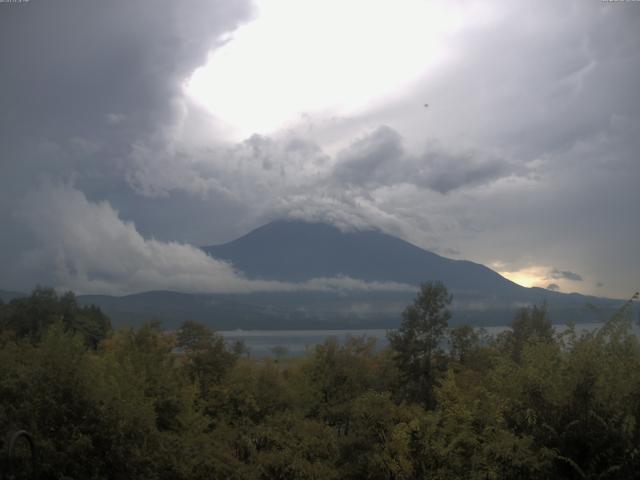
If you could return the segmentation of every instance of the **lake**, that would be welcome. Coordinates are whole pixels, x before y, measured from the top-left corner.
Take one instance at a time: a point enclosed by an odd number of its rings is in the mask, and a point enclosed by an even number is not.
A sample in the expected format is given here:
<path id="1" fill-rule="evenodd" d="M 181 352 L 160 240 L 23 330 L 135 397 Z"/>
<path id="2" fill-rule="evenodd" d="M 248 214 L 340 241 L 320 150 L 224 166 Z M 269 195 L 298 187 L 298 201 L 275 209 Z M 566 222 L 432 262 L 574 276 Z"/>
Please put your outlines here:
<path id="1" fill-rule="evenodd" d="M 301 356 L 316 345 L 323 343 L 328 337 L 335 337 L 343 343 L 348 336 L 364 336 L 377 339 L 377 348 L 382 349 L 388 345 L 386 334 L 388 330 L 384 329 L 360 329 L 356 330 L 245 330 L 223 331 L 217 332 L 230 342 L 240 340 L 244 342 L 252 357 L 261 358 L 272 356 L 274 347 L 286 347 L 287 356 Z M 575 325 L 577 333 L 593 330 L 603 325 L 599 323 L 584 323 Z M 487 334 L 496 335 L 508 328 L 507 326 L 484 327 Z M 565 330 L 566 325 L 553 325 L 557 331 Z"/>

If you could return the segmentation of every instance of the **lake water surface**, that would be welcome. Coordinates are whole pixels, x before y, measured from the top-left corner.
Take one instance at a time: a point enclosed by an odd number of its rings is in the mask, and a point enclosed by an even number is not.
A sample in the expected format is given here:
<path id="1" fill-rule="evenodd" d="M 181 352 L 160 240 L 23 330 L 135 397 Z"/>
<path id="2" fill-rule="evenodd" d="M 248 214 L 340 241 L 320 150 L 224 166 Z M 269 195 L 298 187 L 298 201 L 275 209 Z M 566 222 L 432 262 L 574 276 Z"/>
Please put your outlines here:
<path id="1" fill-rule="evenodd" d="M 328 337 L 334 337 L 343 343 L 348 336 L 364 336 L 377 339 L 377 348 L 381 349 L 389 345 L 386 336 L 388 329 L 359 329 L 357 330 L 247 330 L 223 331 L 218 332 L 228 341 L 233 342 L 239 340 L 243 341 L 249 350 L 251 357 L 263 358 L 274 355 L 274 347 L 285 347 L 288 356 L 301 356 L 316 345 L 323 343 Z M 593 330 L 603 325 L 599 323 L 585 323 L 576 325 L 577 333 Z M 484 330 L 490 335 L 496 335 L 510 327 L 504 326 L 484 327 Z M 567 327 L 564 325 L 554 325 L 555 331 L 561 331 Z"/>

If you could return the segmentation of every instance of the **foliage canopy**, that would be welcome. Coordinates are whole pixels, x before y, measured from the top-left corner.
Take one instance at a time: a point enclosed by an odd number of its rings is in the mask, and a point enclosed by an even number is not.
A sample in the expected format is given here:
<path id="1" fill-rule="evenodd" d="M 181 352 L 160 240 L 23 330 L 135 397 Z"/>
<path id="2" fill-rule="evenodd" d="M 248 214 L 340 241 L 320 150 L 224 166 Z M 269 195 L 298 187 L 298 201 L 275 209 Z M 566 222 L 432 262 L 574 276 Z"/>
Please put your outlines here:
<path id="1" fill-rule="evenodd" d="M 468 327 L 449 330 L 449 351 L 442 349 L 451 298 L 442 284 L 425 284 L 404 314 L 401 328 L 390 336 L 391 348 L 379 350 L 372 339 L 355 337 L 341 343 L 331 338 L 302 358 L 252 359 L 201 324 L 186 322 L 178 332 L 164 332 L 156 323 L 110 331 L 95 311 L 74 306 L 73 297 L 39 289 L 32 296 L 0 306 L 0 433 L 24 428 L 32 432 L 40 449 L 42 478 L 109 479 L 527 479 L 631 479 L 640 471 L 640 343 L 632 328 L 630 301 L 598 330 L 579 334 L 573 326 L 562 332 L 553 330 L 543 306 L 517 312 L 511 329 L 497 338 L 486 338 Z M 86 324 L 103 325 L 99 342 Z M 424 387 L 428 386 L 429 402 L 425 402 Z"/>

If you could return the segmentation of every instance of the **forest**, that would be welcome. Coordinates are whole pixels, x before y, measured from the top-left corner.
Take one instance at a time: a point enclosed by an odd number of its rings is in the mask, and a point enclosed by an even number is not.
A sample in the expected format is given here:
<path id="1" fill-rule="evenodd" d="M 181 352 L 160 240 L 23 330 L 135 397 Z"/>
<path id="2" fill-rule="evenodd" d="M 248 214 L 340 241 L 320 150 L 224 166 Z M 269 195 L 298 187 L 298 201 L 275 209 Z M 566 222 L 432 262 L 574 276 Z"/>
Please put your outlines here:
<path id="1" fill-rule="evenodd" d="M 640 344 L 633 330 L 634 296 L 596 330 L 578 333 L 574 324 L 561 331 L 554 329 L 544 304 L 515 310 L 510 328 L 494 337 L 468 326 L 449 328 L 451 296 L 440 282 L 422 284 L 413 303 L 399 314 L 400 328 L 388 332 L 389 348 L 379 349 L 369 337 L 351 337 L 345 342 L 329 339 L 300 358 L 253 358 L 241 343 L 230 344 L 204 325 L 186 320 L 178 331 L 167 331 L 152 321 L 139 328 L 112 328 L 109 320 L 97 307 L 80 307 L 71 292 L 59 296 L 53 289 L 36 288 L 30 296 L 0 304 L 0 443 L 9 432 L 24 429 L 32 434 L 37 446 L 36 478 L 50 479 L 502 479 L 632 479 L 640 469 Z M 8 468 L 7 458 L 1 458 L 0 470 Z"/>

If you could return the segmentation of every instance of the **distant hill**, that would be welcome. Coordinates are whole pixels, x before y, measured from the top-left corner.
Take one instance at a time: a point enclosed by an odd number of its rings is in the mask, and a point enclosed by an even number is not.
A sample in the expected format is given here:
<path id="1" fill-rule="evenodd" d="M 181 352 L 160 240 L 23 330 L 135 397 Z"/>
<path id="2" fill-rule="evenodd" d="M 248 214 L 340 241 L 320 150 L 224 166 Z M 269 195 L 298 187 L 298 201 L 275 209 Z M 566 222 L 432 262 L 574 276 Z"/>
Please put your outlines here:
<path id="1" fill-rule="evenodd" d="M 326 293 L 260 293 L 236 295 L 194 294 L 160 291 L 154 291 L 124 296 L 81 295 L 77 298 L 81 305 L 97 304 L 111 319 L 115 326 L 131 325 L 136 326 L 150 320 L 160 320 L 165 328 L 175 329 L 186 319 L 199 321 L 219 330 L 252 329 L 264 330 L 345 329 L 396 328 L 400 323 L 402 310 L 413 300 L 414 294 L 396 292 L 387 294 L 354 292 L 348 294 Z M 601 321 L 621 305 L 620 301 L 575 296 L 562 302 L 548 302 L 551 318 L 554 323 L 565 323 L 569 321 L 584 323 Z M 525 304 L 488 304 L 482 308 L 467 308 L 454 304 L 451 325 L 468 324 L 479 326 L 508 325 L 512 319 L 516 310 Z M 587 304 L 597 305 L 600 312 L 594 312 Z M 539 302 L 529 303 L 541 304 L 544 299 L 542 295 Z"/>
<path id="2" fill-rule="evenodd" d="M 150 320 L 160 320 L 165 328 L 175 329 L 186 319 L 202 322 L 218 330 L 253 329 L 275 330 L 280 329 L 345 329 L 368 328 L 394 328 L 397 324 L 398 314 L 411 299 L 414 294 L 393 292 L 380 294 L 374 299 L 369 293 L 353 292 L 347 295 L 327 292 L 301 292 L 234 294 L 191 294 L 163 291 L 155 291 L 123 296 L 82 295 L 77 298 L 82 305 L 96 304 L 111 318 L 115 326 L 130 325 L 135 326 Z"/>

